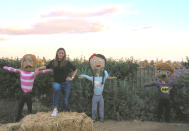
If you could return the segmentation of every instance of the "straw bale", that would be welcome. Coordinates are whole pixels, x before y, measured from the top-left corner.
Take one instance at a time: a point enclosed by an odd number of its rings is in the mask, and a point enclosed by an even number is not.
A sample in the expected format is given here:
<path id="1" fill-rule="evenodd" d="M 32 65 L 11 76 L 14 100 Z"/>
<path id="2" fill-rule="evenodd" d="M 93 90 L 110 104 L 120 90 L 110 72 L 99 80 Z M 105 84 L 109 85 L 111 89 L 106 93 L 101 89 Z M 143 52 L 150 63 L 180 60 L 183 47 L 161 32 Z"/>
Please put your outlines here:
<path id="1" fill-rule="evenodd" d="M 8 124 L 4 124 L 0 125 L 0 131 L 19 131 L 20 125 L 20 123 L 10 123 Z"/>
<path id="2" fill-rule="evenodd" d="M 84 113 L 71 112 L 67 112 L 57 113 L 59 114 L 55 117 L 51 117 L 51 112 L 38 112 L 40 113 L 29 115 L 28 115 L 22 119 L 19 123 L 19 129 L 14 131 L 94 131 L 93 123 L 91 118 L 89 117 Z M 9 126 L 7 131 L 13 131 L 9 129 L 13 127 L 11 127 Z"/>

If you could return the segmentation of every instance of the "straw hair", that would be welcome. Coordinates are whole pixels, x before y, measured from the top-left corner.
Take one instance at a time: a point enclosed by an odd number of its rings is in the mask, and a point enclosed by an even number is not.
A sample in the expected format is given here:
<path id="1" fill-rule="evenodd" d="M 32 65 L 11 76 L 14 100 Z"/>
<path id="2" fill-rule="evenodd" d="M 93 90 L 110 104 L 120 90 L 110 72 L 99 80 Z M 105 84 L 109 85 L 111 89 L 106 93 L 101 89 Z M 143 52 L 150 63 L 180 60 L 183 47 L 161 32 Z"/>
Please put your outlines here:
<path id="1" fill-rule="evenodd" d="M 155 65 L 156 70 L 160 69 L 163 70 L 167 70 L 171 72 L 171 76 L 174 72 L 174 68 L 171 64 L 167 63 L 160 62 Z"/>
<path id="2" fill-rule="evenodd" d="M 30 56 L 32 58 L 33 62 L 33 66 L 34 70 L 36 69 L 37 59 L 36 61 L 36 56 L 31 54 L 27 54 L 25 55 L 24 55 L 21 61 L 21 68 L 23 71 L 24 67 L 23 68 L 24 59 L 28 56 Z"/>

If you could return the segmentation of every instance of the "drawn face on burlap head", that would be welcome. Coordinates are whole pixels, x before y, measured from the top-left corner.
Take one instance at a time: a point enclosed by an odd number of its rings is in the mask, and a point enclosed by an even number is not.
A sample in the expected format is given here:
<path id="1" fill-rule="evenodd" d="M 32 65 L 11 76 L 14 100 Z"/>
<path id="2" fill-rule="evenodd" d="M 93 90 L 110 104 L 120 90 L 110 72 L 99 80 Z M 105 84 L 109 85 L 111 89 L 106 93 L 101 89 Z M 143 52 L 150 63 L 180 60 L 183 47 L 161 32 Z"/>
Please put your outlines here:
<path id="1" fill-rule="evenodd" d="M 106 65 L 106 59 L 103 55 L 99 54 L 93 54 L 89 59 L 89 63 L 92 70 L 94 74 L 95 75 L 99 76 L 100 74 L 104 69 Z"/>
<path id="2" fill-rule="evenodd" d="M 172 74 L 173 76 L 174 71 L 174 67 L 170 64 L 168 63 L 160 62 L 156 64 L 155 67 L 156 71 L 155 74 L 156 78 L 158 78 L 162 80 L 167 80 Z"/>
<path id="3" fill-rule="evenodd" d="M 21 61 L 21 69 L 28 72 L 32 72 L 35 71 L 36 65 L 37 60 L 36 59 L 35 55 L 29 54 L 25 54 L 27 55 L 24 55 Z"/>

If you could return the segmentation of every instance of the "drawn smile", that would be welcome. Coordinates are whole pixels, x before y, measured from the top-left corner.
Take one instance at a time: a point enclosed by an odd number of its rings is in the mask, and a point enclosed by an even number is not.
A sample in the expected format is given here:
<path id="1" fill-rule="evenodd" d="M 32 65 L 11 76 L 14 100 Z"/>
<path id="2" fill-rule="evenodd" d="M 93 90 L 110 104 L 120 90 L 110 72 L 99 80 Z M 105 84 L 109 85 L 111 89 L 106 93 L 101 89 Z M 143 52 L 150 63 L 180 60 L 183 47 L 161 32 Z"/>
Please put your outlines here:
<path id="1" fill-rule="evenodd" d="M 97 65 L 96 67 L 101 67 L 101 65 Z"/>
<path id="2" fill-rule="evenodd" d="M 25 68 L 32 68 L 32 66 L 30 65 L 26 65 Z"/>

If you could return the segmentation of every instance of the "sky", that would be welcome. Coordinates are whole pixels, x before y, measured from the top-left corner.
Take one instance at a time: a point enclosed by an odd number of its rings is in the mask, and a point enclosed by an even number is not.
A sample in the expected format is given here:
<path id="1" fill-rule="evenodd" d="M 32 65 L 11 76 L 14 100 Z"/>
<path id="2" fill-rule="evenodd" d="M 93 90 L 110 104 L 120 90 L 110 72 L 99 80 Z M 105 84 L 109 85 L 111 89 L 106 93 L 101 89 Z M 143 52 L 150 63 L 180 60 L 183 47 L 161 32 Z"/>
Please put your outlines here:
<path id="1" fill-rule="evenodd" d="M 99 53 L 105 55 L 106 58 L 120 59 L 133 57 L 138 60 L 155 60 L 160 59 L 165 60 L 180 61 L 185 60 L 189 50 L 189 0 L 77 0 L 13 0 L 0 0 L 0 57 L 7 57 L 20 58 L 25 54 L 35 54 L 37 57 L 51 59 L 55 57 L 56 50 L 61 47 L 65 48 L 67 54 L 71 59 L 84 57 L 87 59 L 94 53 Z"/>

